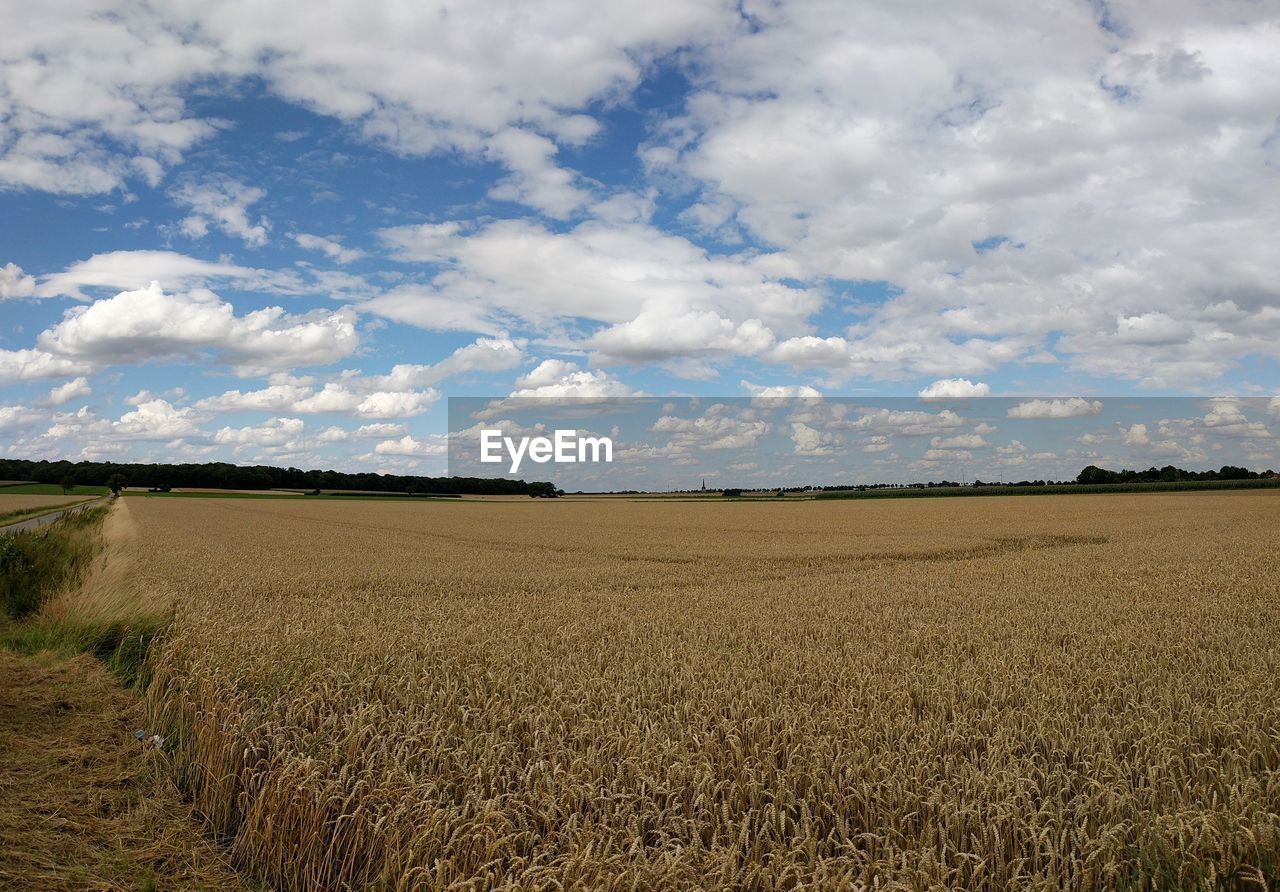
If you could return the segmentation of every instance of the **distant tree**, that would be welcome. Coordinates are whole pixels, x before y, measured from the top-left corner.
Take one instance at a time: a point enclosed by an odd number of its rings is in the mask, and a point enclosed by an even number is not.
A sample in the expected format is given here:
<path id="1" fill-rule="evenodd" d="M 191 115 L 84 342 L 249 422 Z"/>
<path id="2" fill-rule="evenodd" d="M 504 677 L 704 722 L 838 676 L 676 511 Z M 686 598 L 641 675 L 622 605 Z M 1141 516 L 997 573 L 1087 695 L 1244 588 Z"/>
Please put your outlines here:
<path id="1" fill-rule="evenodd" d="M 61 478 L 60 485 L 65 495 L 68 494 L 75 488 L 75 479 L 70 475 L 66 475 Z"/>
<path id="2" fill-rule="evenodd" d="M 106 482 L 106 484 L 110 489 L 113 495 L 119 495 L 120 490 L 128 486 L 128 482 L 122 474 L 116 473 L 110 476 Z"/>
<path id="3" fill-rule="evenodd" d="M 1094 465 L 1089 465 L 1082 470 L 1077 478 L 1077 483 L 1084 484 L 1089 484 L 1112 483 L 1117 482 L 1117 476 L 1116 472 L 1106 470 Z"/>
<path id="4" fill-rule="evenodd" d="M 722 490 L 722 497 L 738 497 L 742 496 L 743 492 L 742 488 L 727 488 Z"/>

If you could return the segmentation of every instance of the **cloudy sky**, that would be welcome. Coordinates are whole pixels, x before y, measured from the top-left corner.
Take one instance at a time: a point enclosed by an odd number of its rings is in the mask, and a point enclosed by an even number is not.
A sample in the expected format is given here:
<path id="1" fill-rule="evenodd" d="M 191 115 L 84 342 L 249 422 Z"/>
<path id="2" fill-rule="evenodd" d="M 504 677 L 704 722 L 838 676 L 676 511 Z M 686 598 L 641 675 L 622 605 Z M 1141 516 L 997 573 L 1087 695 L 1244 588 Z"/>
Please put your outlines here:
<path id="1" fill-rule="evenodd" d="M 449 395 L 951 396 L 1276 395 L 1280 374 L 1280 5 L 1265 1 L 909 3 L 543 0 L 517 3 L 168 1 L 163 3 L 10 2 L 0 16 L 0 453 L 15 457 L 222 460 L 370 470 L 439 472 Z M 1249 422 L 1260 451 L 1280 425 L 1264 401 Z M 966 428 L 946 435 L 980 437 L 993 450 L 1012 445 Z"/>

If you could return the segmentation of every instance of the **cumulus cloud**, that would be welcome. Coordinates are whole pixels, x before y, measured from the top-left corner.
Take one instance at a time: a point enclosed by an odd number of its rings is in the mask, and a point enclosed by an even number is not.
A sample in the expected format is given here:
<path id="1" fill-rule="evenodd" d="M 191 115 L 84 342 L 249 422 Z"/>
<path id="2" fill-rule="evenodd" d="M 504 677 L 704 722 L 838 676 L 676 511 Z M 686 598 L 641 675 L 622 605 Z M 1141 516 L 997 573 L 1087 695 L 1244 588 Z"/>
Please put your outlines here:
<path id="1" fill-rule="evenodd" d="M 966 435 L 957 435 L 946 437 L 933 437 L 930 442 L 931 446 L 935 449 L 944 449 L 948 450 L 959 449 L 976 449 L 985 447 L 990 444 L 981 436 L 976 434 L 968 434 Z"/>
<path id="2" fill-rule="evenodd" d="M 354 313 L 346 309 L 289 315 L 281 307 L 271 307 L 237 316 L 233 307 L 210 292 L 166 293 L 154 281 L 149 287 L 67 310 L 62 321 L 37 336 L 38 349 L 61 360 L 96 367 L 155 359 L 188 358 L 202 351 L 210 351 L 245 375 L 259 374 L 270 370 L 332 363 L 349 355 L 358 344 Z"/>
<path id="3" fill-rule="evenodd" d="M 481 153 L 489 141 L 514 128 L 538 129 L 568 145 L 582 144 L 599 126 L 580 111 L 594 100 L 621 96 L 639 83 L 649 59 L 694 41 L 708 41 L 736 26 L 737 16 L 723 3 L 711 1 L 648 4 L 567 2 L 540 8 L 494 10 L 490 4 L 421 8 L 409 15 L 381 3 L 374 10 L 284 1 L 266 10 L 235 0 L 229 3 L 140 6 L 118 9 L 109 17 L 69 14 L 65 8 L 34 6 L 24 12 L 24 27 L 6 36 L 2 93 L 7 97 L 10 138 L 0 156 L 0 183 L 67 193 L 106 192 L 135 177 L 152 185 L 195 144 L 216 131 L 216 122 L 199 119 L 184 103 L 185 88 L 200 81 L 251 79 L 276 96 L 350 124 L 365 139 L 405 155 L 458 150 Z M 526 160 L 519 152 L 497 147 L 531 201 L 546 203 L 545 186 L 515 167 Z"/>
<path id="4" fill-rule="evenodd" d="M 590 338 L 586 344 L 598 351 L 597 362 L 646 361 L 714 355 L 748 356 L 761 353 L 773 343 L 774 336 L 759 319 L 748 319 L 737 325 L 711 311 L 692 311 L 677 315 L 660 309 L 648 308 L 632 320 L 609 327 Z"/>
<path id="5" fill-rule="evenodd" d="M 638 392 L 602 370 L 585 371 L 575 363 L 557 359 L 546 359 L 530 372 L 517 380 L 515 389 L 509 396 L 513 398 L 610 398 L 635 396 Z"/>
<path id="6" fill-rule="evenodd" d="M 51 389 L 44 401 L 50 406 L 61 406 L 73 400 L 90 395 L 92 390 L 85 377 L 79 377 Z"/>
<path id="7" fill-rule="evenodd" d="M 340 240 L 336 237 L 331 236 L 327 237 L 304 233 L 290 233 L 290 238 L 303 249 L 321 252 L 336 262 L 345 265 L 366 256 L 364 251 L 343 246 Z"/>
<path id="8" fill-rule="evenodd" d="M 1059 354 L 1080 371 L 1129 379 L 1150 387 L 1177 387 L 1214 379 L 1246 355 L 1279 355 L 1280 258 L 1266 247 L 1266 234 L 1280 227 L 1274 109 L 1280 100 L 1280 54 L 1272 13 L 1258 5 L 1126 7 L 1124 34 L 1099 26 L 1093 5 L 1081 2 L 1048 19 L 1040 7 L 984 0 L 976 5 L 895 7 L 890 15 L 878 4 L 779 4 L 754 10 L 753 27 L 713 46 L 701 59 L 699 85 L 683 119 L 644 150 L 652 174 L 687 178 L 703 186 L 696 205 L 712 218 L 782 252 L 801 271 L 797 276 L 890 282 L 897 290 L 843 335 L 848 345 L 796 342 L 793 355 L 821 348 L 860 371 L 859 354 L 877 354 L 886 368 L 917 373 L 943 357 L 951 375 Z"/>
<path id="9" fill-rule="evenodd" d="M 93 370 L 91 364 L 83 360 L 58 356 L 46 351 L 37 349 L 21 349 L 17 350 L 0 350 L 0 386 L 22 381 L 62 377 L 86 373 Z"/>
<path id="10" fill-rule="evenodd" d="M 305 421 L 296 418 L 274 417 L 261 424 L 238 428 L 224 427 L 218 430 L 213 436 L 213 442 L 219 445 L 229 445 L 239 447 L 267 448 L 292 450 L 300 447 L 300 439 L 305 429 Z"/>
<path id="11" fill-rule="evenodd" d="M 523 339 L 515 339 L 504 335 L 492 338 L 482 337 L 457 349 L 445 359 L 433 364 L 396 364 L 388 374 L 369 379 L 384 389 L 405 389 L 436 384 L 455 376 L 476 373 L 488 373 L 509 370 L 518 366 L 524 361 L 527 342 Z"/>
<path id="12" fill-rule="evenodd" d="M 272 292 L 297 293 L 303 290 L 302 280 L 294 273 L 263 270 L 246 267 L 223 261 L 207 261 L 171 251 L 139 250 L 106 252 L 75 263 L 64 271 L 44 276 L 36 291 L 38 297 L 66 296 L 81 300 L 89 300 L 84 288 L 110 289 L 114 291 L 144 289 L 153 281 L 159 281 L 168 289 L 185 290 L 219 281 L 229 281 L 243 288 Z"/>
<path id="13" fill-rule="evenodd" d="M 852 429 L 868 430 L 906 436 L 922 436 L 938 434 L 960 426 L 964 423 L 961 417 L 949 409 L 936 413 L 910 410 L 906 411 L 879 408 L 873 410 L 863 411 L 858 419 L 849 425 Z"/>
<path id="14" fill-rule="evenodd" d="M 116 438 L 135 440 L 172 440 L 199 435 L 196 412 L 190 408 L 180 408 L 159 397 L 141 402 L 134 409 L 124 414 L 116 421 L 110 423 L 110 434 Z"/>
<path id="15" fill-rule="evenodd" d="M 23 269 L 10 261 L 0 268 L 0 300 L 33 297 L 36 293 L 36 284 L 34 276 L 24 274 Z"/>
<path id="16" fill-rule="evenodd" d="M 207 235 L 211 225 L 228 235 L 238 238 L 251 247 L 259 247 L 267 243 L 270 223 L 264 216 L 253 220 L 247 208 L 265 197 L 265 191 L 228 177 L 219 177 L 186 182 L 171 192 L 171 198 L 176 204 L 190 209 L 192 213 L 181 221 L 180 228 L 185 235 L 198 240 Z"/>
<path id="17" fill-rule="evenodd" d="M 374 453 L 378 455 L 409 456 L 441 456 L 447 454 L 448 450 L 447 437 L 439 435 L 423 438 L 417 438 L 406 435 L 398 439 L 388 440 L 377 443 L 374 447 Z"/>
<path id="18" fill-rule="evenodd" d="M 1036 399 L 1019 403 L 1007 410 L 1007 417 L 1018 419 L 1059 419 L 1084 417 L 1098 414 L 1103 409 L 1101 401 L 1091 401 L 1078 397 L 1066 399 Z"/>
<path id="19" fill-rule="evenodd" d="M 799 455 L 814 456 L 831 454 L 835 451 L 834 447 L 839 443 L 838 439 L 833 433 L 812 427 L 802 422 L 791 422 L 790 427 L 790 436 L 794 444 L 794 452 Z"/>
<path id="20" fill-rule="evenodd" d="M 672 415 L 662 415 L 651 427 L 651 431 L 670 435 L 672 446 L 682 451 L 743 449 L 755 446 L 759 439 L 773 430 L 773 425 L 757 415 L 753 409 L 741 409 L 717 403 L 709 406 L 700 417 L 688 418 Z M 821 446 L 821 434 L 815 442 L 801 432 L 801 439 L 814 443 L 815 447 Z"/>
<path id="21" fill-rule="evenodd" d="M 489 197 L 501 200 L 516 201 L 535 208 L 554 218 L 565 219 L 589 200 L 590 194 L 575 185 L 575 174 L 555 164 L 553 159 L 557 151 L 555 143 L 545 137 L 518 128 L 508 128 L 490 137 L 487 149 L 488 156 L 503 163 L 511 173 L 489 190 Z"/>
<path id="22" fill-rule="evenodd" d="M 984 383 L 976 383 L 964 378 L 940 379 L 919 391 L 919 398 L 926 401 L 937 401 L 956 400 L 989 396 L 991 390 L 990 386 Z"/>
<path id="23" fill-rule="evenodd" d="M 1123 430 L 1122 437 L 1124 445 L 1129 446 L 1142 446 L 1149 445 L 1151 441 L 1150 438 L 1147 425 L 1140 423 L 1135 423 Z"/>
<path id="24" fill-rule="evenodd" d="M 408 418 L 423 413 L 438 401 L 440 393 L 432 388 L 421 390 L 380 390 L 372 378 L 348 377 L 339 381 L 326 383 L 320 387 L 291 383 L 274 384 L 256 391 L 233 390 L 197 401 L 194 408 L 208 412 L 223 412 L 245 410 L 285 412 L 300 414 L 344 414 L 368 418 Z"/>
<path id="25" fill-rule="evenodd" d="M 622 224 L 589 221 L 559 233 L 531 221 L 506 220 L 469 232 L 457 222 L 382 229 L 380 236 L 402 261 L 447 265 L 427 287 L 402 289 L 364 304 L 362 309 L 428 328 L 496 329 L 512 318 L 537 327 L 566 319 L 588 319 L 604 325 L 585 343 L 604 359 L 661 360 L 677 355 L 756 354 L 770 346 L 777 332 L 795 334 L 807 327 L 806 318 L 823 304 L 819 290 L 789 286 L 759 257 L 713 256 L 688 240 L 642 223 Z"/>
<path id="26" fill-rule="evenodd" d="M 769 400 L 813 399 L 822 397 L 822 392 L 809 385 L 759 385 L 743 380 L 739 385 L 754 398 Z"/>
<path id="27" fill-rule="evenodd" d="M 8 435 L 33 426 L 45 420 L 47 414 L 27 406 L 15 405 L 0 405 L 0 432 Z"/>

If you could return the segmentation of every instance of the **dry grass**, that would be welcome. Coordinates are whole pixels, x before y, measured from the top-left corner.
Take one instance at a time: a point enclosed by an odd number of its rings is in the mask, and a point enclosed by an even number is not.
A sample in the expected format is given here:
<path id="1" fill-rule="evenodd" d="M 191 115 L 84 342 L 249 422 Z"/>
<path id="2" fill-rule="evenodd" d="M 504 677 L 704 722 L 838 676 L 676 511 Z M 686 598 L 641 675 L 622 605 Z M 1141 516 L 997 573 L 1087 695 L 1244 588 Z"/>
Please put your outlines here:
<path id="1" fill-rule="evenodd" d="M 177 608 L 175 625 L 153 656 L 152 713 L 178 743 L 175 760 L 198 809 L 226 834 L 236 862 L 283 889 L 394 888 L 845 888 L 960 889 L 1265 888 L 1280 871 L 1280 566 L 1274 553 L 1280 496 L 1269 492 L 780 504 L 561 502 L 430 504 L 153 499 L 129 505 L 139 529 L 138 583 Z"/>
<path id="2" fill-rule="evenodd" d="M 71 504 L 87 501 L 92 497 L 82 496 L 70 496 L 6 494 L 0 488 L 0 524 L 11 522 L 48 510 L 53 510 Z"/>
<path id="3" fill-rule="evenodd" d="M 163 753 L 142 751 L 131 735 L 143 723 L 141 701 L 126 692 L 101 663 L 85 655 L 69 658 L 49 654 L 26 658 L 0 651 L 0 888 L 19 890 L 170 890 L 247 889 L 214 842 L 203 837 L 174 785 Z"/>
<path id="4" fill-rule="evenodd" d="M 80 495 L 70 495 L 66 496 L 21 494 L 15 495 L 4 494 L 0 488 L 0 514 L 16 513 L 34 510 L 46 507 L 55 508 L 70 504 L 86 501 L 91 497 Z"/>

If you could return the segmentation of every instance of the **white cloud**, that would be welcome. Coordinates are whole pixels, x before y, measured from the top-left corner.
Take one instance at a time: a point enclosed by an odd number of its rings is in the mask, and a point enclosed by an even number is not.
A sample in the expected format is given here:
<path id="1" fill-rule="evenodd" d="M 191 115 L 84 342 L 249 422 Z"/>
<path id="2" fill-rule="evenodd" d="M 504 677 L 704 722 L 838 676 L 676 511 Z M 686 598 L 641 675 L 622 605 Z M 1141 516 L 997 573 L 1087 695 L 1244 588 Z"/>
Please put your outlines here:
<path id="1" fill-rule="evenodd" d="M 0 183 L 67 193 L 105 192 L 136 176 L 152 184 L 194 144 L 216 132 L 215 122 L 197 119 L 182 102 L 191 84 L 253 78 L 275 96 L 348 123 L 367 139 L 404 154 L 460 150 L 477 153 L 510 128 L 538 130 L 573 146 L 591 137 L 599 125 L 581 111 L 593 101 L 620 98 L 639 83 L 649 60 L 691 42 L 712 40 L 737 24 L 733 10 L 717 0 L 647 4 L 564 2 L 537 8 L 494 9 L 493 4 L 359 9 L 335 3 L 280 2 L 267 9 L 241 0 L 221 3 L 144 5 L 114 9 L 110 18 L 51 5 L 24 10 L 22 27 L 6 29 L 0 95 L 6 96 L 9 137 L 0 156 Z M 516 168 L 522 198 L 556 207 L 560 191 Z M 523 153 L 499 147 L 499 156 L 514 165 L 530 163 Z"/>
<path id="2" fill-rule="evenodd" d="M 38 349 L 66 360 L 100 367 L 156 359 L 188 357 L 205 350 L 212 351 L 245 375 L 298 366 L 325 365 L 348 356 L 358 345 L 354 314 L 351 310 L 320 311 L 294 316 L 275 306 L 237 316 L 233 307 L 210 292 L 199 290 L 184 294 L 167 294 L 154 282 L 148 288 L 123 292 L 111 298 L 67 310 L 61 322 L 37 336 Z"/>
<path id="3" fill-rule="evenodd" d="M 207 261 L 170 251 L 140 250 L 136 251 L 117 251 L 94 255 L 86 260 L 74 263 L 65 271 L 43 277 L 36 294 L 43 297 L 65 296 L 87 301 L 84 288 L 100 288 L 114 291 L 145 289 L 152 281 L 159 281 L 168 289 L 185 290 L 217 281 L 230 281 L 243 288 L 273 292 L 298 293 L 303 289 L 303 282 L 295 273 L 262 270 L 245 267 L 222 261 Z"/>
<path id="4" fill-rule="evenodd" d="M 200 435 L 196 422 L 196 414 L 193 409 L 175 407 L 164 399 L 156 398 L 139 403 L 135 408 L 110 424 L 110 434 L 119 439 L 142 440 L 171 440 Z"/>
<path id="5" fill-rule="evenodd" d="M 460 224 L 430 224 L 381 230 L 380 235 L 402 261 L 445 265 L 429 286 L 405 287 L 364 304 L 362 309 L 428 328 L 496 331 L 512 318 L 540 328 L 562 320 L 588 319 L 606 326 L 586 341 L 605 358 L 659 360 L 673 356 L 757 353 L 772 344 L 775 332 L 793 334 L 807 329 L 806 318 L 822 305 L 819 291 L 785 285 L 760 257 L 712 256 L 693 243 L 645 224 L 587 222 L 558 233 L 530 221 L 506 220 L 468 234 Z"/>
<path id="6" fill-rule="evenodd" d="M 421 390 L 377 390 L 376 379 L 353 377 L 327 383 L 320 388 L 292 383 L 273 384 L 260 390 L 245 392 L 234 390 L 195 402 L 195 409 L 207 412 L 223 412 L 245 410 L 284 412 L 299 414 L 345 414 L 368 418 L 405 418 L 423 413 L 439 399 L 440 393 L 432 388 Z"/>
<path id="7" fill-rule="evenodd" d="M 984 383 L 975 383 L 965 378 L 939 379 L 918 392 L 919 398 L 928 401 L 941 401 L 973 398 L 989 396 L 991 390 L 990 386 Z"/>
<path id="8" fill-rule="evenodd" d="M 799 455 L 814 456 L 831 454 L 835 451 L 834 447 L 838 442 L 837 437 L 829 432 L 819 430 L 801 422 L 791 422 L 790 427 L 790 435 L 794 445 L 794 452 Z"/>
<path id="9" fill-rule="evenodd" d="M 219 445 L 229 445 L 238 447 L 271 448 L 291 451 L 301 448 L 300 439 L 305 429 L 305 421 L 296 418 L 274 417 L 259 425 L 252 425 L 239 428 L 223 427 L 213 435 L 213 442 Z"/>
<path id="10" fill-rule="evenodd" d="M 1123 430 L 1123 443 L 1127 446 L 1142 446 L 1149 445 L 1151 441 L 1150 439 L 1147 425 L 1140 423 L 1135 423 Z"/>
<path id="11" fill-rule="evenodd" d="M 1272 434 L 1267 426 L 1262 422 L 1250 420 L 1243 402 L 1234 398 L 1219 398 L 1211 401 L 1209 411 L 1202 419 L 1202 426 L 1218 436 L 1265 439 L 1271 438 Z"/>
<path id="12" fill-rule="evenodd" d="M 405 418 L 420 414 L 430 408 L 440 397 L 439 392 L 433 389 L 422 391 L 398 392 L 377 391 L 369 394 L 355 407 L 355 413 L 361 417 L 372 418 Z"/>
<path id="13" fill-rule="evenodd" d="M 396 440 L 387 440 L 377 443 L 374 448 L 374 453 L 381 455 L 416 456 L 439 456 L 447 454 L 448 448 L 447 437 L 440 435 L 431 436 L 424 439 L 414 438 L 408 434 Z"/>
<path id="14" fill-rule="evenodd" d="M 739 385 L 754 398 L 769 400 L 781 400 L 822 398 L 822 393 L 810 385 L 759 385 L 743 380 Z"/>
<path id="15" fill-rule="evenodd" d="M 526 341 L 503 336 L 491 338 L 478 338 L 472 343 L 456 349 L 451 355 L 435 364 L 397 364 L 387 375 L 370 378 L 375 384 L 386 389 L 405 389 L 436 384 L 458 375 L 504 371 L 517 367 L 524 361 Z"/>
<path id="16" fill-rule="evenodd" d="M 556 144 L 544 137 L 518 128 L 507 128 L 488 139 L 488 156 L 504 164 L 512 173 L 489 190 L 489 196 L 499 200 L 516 201 L 537 209 L 554 218 L 565 219 L 589 200 L 589 193 L 575 186 L 575 175 L 551 161 L 557 152 Z"/>
<path id="17" fill-rule="evenodd" d="M 1212 380 L 1246 355 L 1279 356 L 1280 255 L 1268 248 L 1266 234 L 1280 229 L 1274 109 L 1280 104 L 1280 40 L 1271 11 L 1258 4 L 1124 6 L 1125 35 L 1098 27 L 1095 4 L 1076 3 L 1046 18 L 1043 8 L 995 0 L 957 6 L 800 3 L 753 7 L 753 27 L 712 46 L 699 60 L 700 77 L 684 116 L 643 151 L 652 173 L 702 185 L 697 206 L 718 208 L 715 226 L 741 229 L 778 251 L 800 270 L 795 277 L 887 281 L 900 289 L 845 332 L 847 352 L 829 342 L 830 359 L 867 371 L 859 357 L 879 357 L 882 372 L 977 373 L 1004 363 L 1045 357 L 1049 343 L 1078 371 L 1130 379 L 1151 387 L 1180 387 Z M 799 342 L 796 356 L 823 345 Z"/>
<path id="18" fill-rule="evenodd" d="M 189 237 L 197 240 L 207 235 L 210 225 L 214 226 L 226 234 L 241 239 L 247 246 L 258 247 L 267 244 L 270 222 L 263 216 L 254 221 L 250 217 L 248 207 L 265 197 L 265 191 L 228 177 L 217 177 L 198 181 L 187 181 L 171 192 L 171 197 L 176 204 L 189 208 L 193 212 L 181 221 L 181 230 Z"/>
<path id="19" fill-rule="evenodd" d="M 321 252 L 336 262 L 345 265 L 361 258 L 366 253 L 362 250 L 344 247 L 339 239 L 333 236 L 327 237 L 304 233 L 290 233 L 290 238 L 303 249 Z"/>
<path id="20" fill-rule="evenodd" d="M 1091 401 L 1078 397 L 1064 399 L 1037 399 L 1026 401 L 1008 409 L 1006 417 L 1020 419 L 1056 419 L 1084 417 L 1098 414 L 1102 409 L 1102 403 L 1098 401 Z"/>
<path id="21" fill-rule="evenodd" d="M 51 389 L 45 401 L 49 406 L 61 406 L 72 400 L 90 395 L 92 390 L 85 377 L 79 377 Z"/>
<path id="22" fill-rule="evenodd" d="M 31 297 L 36 294 L 36 285 L 34 277 L 23 273 L 23 269 L 10 261 L 0 268 L 0 300 Z"/>
<path id="23" fill-rule="evenodd" d="M 0 405 L 0 432 L 8 434 L 29 428 L 45 420 L 47 414 L 29 407 L 20 405 Z"/>
<path id="24" fill-rule="evenodd" d="M 935 449 L 976 449 L 985 447 L 989 445 L 982 436 L 975 434 L 957 435 L 947 437 L 933 437 L 930 442 L 931 446 Z"/>
<path id="25" fill-rule="evenodd" d="M 760 438 L 773 430 L 773 426 L 761 418 L 751 409 L 735 409 L 723 404 L 713 404 L 698 418 L 684 418 L 664 414 L 652 425 L 651 431 L 671 435 L 670 446 L 681 452 L 692 452 L 696 450 L 717 450 L 740 449 L 754 447 Z M 822 446 L 820 434 L 814 446 Z M 811 440 L 805 434 L 800 433 L 801 440 Z"/>
<path id="26" fill-rule="evenodd" d="M 882 408 L 871 410 L 864 410 L 857 420 L 848 425 L 852 429 L 871 430 L 906 436 L 922 436 L 939 434 L 962 425 L 964 420 L 952 410 L 947 409 L 935 414 L 923 411 L 902 411 Z"/>
<path id="27" fill-rule="evenodd" d="M 581 370 L 575 363 L 556 359 L 548 359 L 539 364 L 534 370 L 518 379 L 510 398 L 613 398 L 637 395 L 637 391 L 602 370 L 589 371 Z"/>
<path id="28" fill-rule="evenodd" d="M 646 308 L 635 319 L 609 327 L 591 337 L 586 344 L 598 352 L 598 362 L 647 361 L 715 355 L 746 356 L 759 354 L 773 344 L 774 336 L 759 319 L 748 319 L 738 325 L 712 311 L 690 311 L 678 315 L 661 309 Z"/>
<path id="29" fill-rule="evenodd" d="M 93 368 L 88 362 L 54 355 L 43 350 L 35 349 L 21 349 L 17 350 L 0 350 L 0 386 L 11 384 L 20 381 L 62 377 L 90 372 Z"/>

